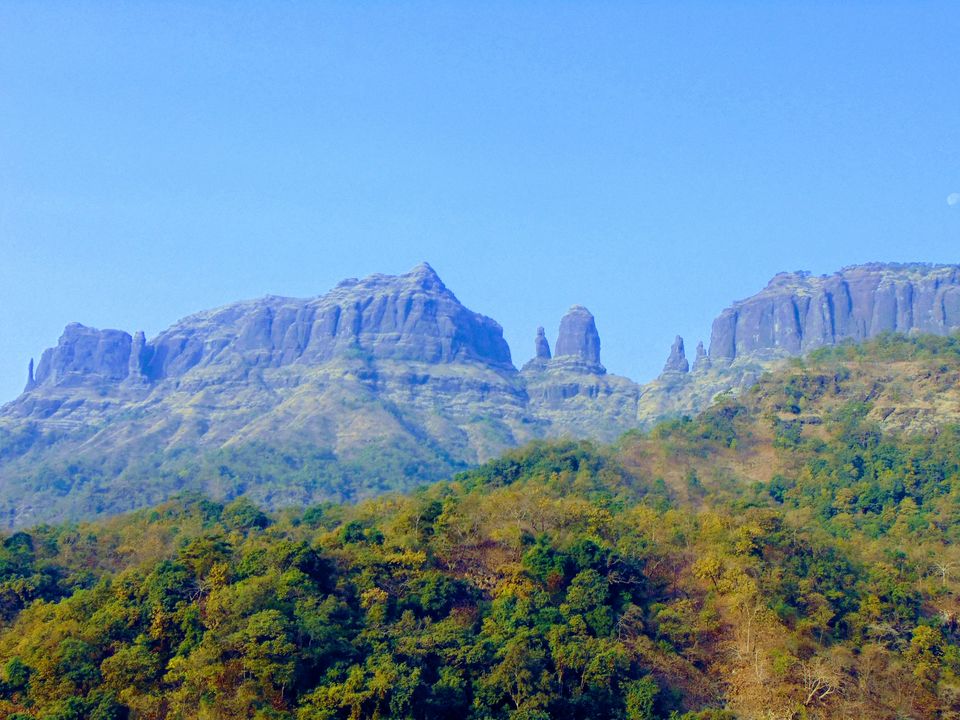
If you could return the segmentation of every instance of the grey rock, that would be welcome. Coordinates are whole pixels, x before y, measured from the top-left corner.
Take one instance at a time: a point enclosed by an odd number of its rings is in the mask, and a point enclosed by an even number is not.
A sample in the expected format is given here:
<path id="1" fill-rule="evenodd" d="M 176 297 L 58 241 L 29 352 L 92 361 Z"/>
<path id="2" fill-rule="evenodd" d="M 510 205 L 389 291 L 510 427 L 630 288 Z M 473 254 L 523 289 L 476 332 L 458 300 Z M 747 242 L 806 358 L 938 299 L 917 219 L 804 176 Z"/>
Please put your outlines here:
<path id="1" fill-rule="evenodd" d="M 24 392 L 28 392 L 36 387 L 36 383 L 34 375 L 34 360 L 35 359 L 31 358 L 28 365 L 28 377 Z"/>
<path id="2" fill-rule="evenodd" d="M 699 341 L 696 348 L 695 361 L 694 359 L 693 368 L 694 372 L 703 371 L 710 368 L 711 365 L 709 357 L 702 341 Z"/>
<path id="3" fill-rule="evenodd" d="M 422 481 L 438 479 L 542 435 L 547 422 L 536 417 L 520 374 L 514 366 L 499 324 L 463 306 L 428 264 L 398 276 L 378 275 L 342 283 L 323 296 L 307 299 L 268 297 L 193 314 L 148 341 L 143 335 L 68 325 L 56 347 L 46 350 L 34 373 L 34 387 L 0 409 L 0 433 L 13 432 L 28 438 L 30 443 L 0 452 L 0 508 L 14 525 L 157 502 L 183 483 L 170 474 L 150 485 L 152 496 L 129 496 L 130 474 L 146 472 L 138 463 L 148 455 L 170 465 L 213 455 L 227 447 L 315 448 L 357 483 L 340 485 L 347 498 L 367 495 L 383 468 L 381 452 L 410 458 L 401 472 Z M 97 503 L 84 505 L 71 494 L 45 503 L 23 478 L 78 460 L 105 469 L 89 496 Z M 269 502 L 306 504 L 326 498 L 330 483 L 317 490 L 311 485 L 292 486 Z M 204 486 L 191 469 L 188 481 L 194 489 L 219 494 L 220 485 Z M 127 492 L 118 497 L 111 488 L 125 479 Z"/>
<path id="4" fill-rule="evenodd" d="M 829 276 L 813 276 L 806 272 L 780 273 L 759 293 L 724 310 L 713 323 L 709 356 L 715 360 L 731 361 L 739 356 L 782 357 L 798 355 L 820 347 L 846 341 L 861 341 L 885 332 L 924 332 L 945 335 L 960 328 L 960 266 L 948 265 L 874 263 L 845 268 Z"/>
<path id="5" fill-rule="evenodd" d="M 145 335 L 143 331 L 137 331 L 133 336 L 128 364 L 128 372 L 127 377 L 128 381 L 136 383 L 143 383 L 147 379 L 144 372 L 151 348 L 147 347 Z"/>
<path id="6" fill-rule="evenodd" d="M 537 356 L 519 373 L 497 322 L 464 307 L 426 263 L 400 276 L 377 275 L 343 282 L 321 297 L 300 299 L 270 296 L 189 315 L 155 337 L 70 325 L 33 371 L 34 388 L 0 408 L 0 432 L 16 433 L 28 426 L 31 444 L 0 457 L 0 509 L 12 508 L 9 522 L 15 525 L 155 502 L 180 489 L 186 476 L 192 488 L 216 494 L 224 491 L 219 479 L 208 485 L 176 464 L 214 456 L 225 449 L 315 447 L 348 473 L 357 473 L 355 462 L 372 463 L 371 473 L 383 471 L 380 453 L 409 453 L 411 474 L 419 482 L 441 478 L 538 437 L 583 437 L 612 440 L 636 424 L 641 386 L 606 372 L 599 362 L 600 342 L 592 315 L 576 307 L 562 321 L 561 344 L 568 353 L 552 359 L 544 332 L 538 332 Z M 12 482 L 80 460 L 105 469 L 88 496 L 98 504 L 80 505 L 72 495 L 42 505 L 28 482 Z M 291 486 L 268 502 L 307 504 L 325 499 L 331 484 Z M 166 468 L 150 486 L 151 497 L 129 496 L 130 478 L 147 471 L 139 461 L 149 456 Z M 348 495 L 370 493 L 377 476 L 359 473 L 358 486 L 336 485 Z M 114 479 L 128 489 L 122 496 L 111 495 Z M 259 481 L 251 480 L 249 490 L 256 494 Z"/>
<path id="7" fill-rule="evenodd" d="M 543 327 L 538 327 L 535 342 L 535 359 L 546 360 L 551 359 L 551 353 L 548 341 L 545 335 L 545 331 Z"/>
<path id="8" fill-rule="evenodd" d="M 96 385 L 122 381 L 128 374 L 132 338 L 128 333 L 118 330 L 100 330 L 84 326 L 78 323 L 70 323 L 65 329 L 56 347 L 45 350 L 36 369 L 34 380 L 36 388 L 51 385 L 65 386 Z"/>
<path id="9" fill-rule="evenodd" d="M 503 368 L 512 368 L 511 354 L 499 323 L 463 307 L 426 262 L 401 276 L 374 275 L 364 279 L 344 281 L 325 296 L 304 300 L 272 296 L 190 316 L 163 333 L 149 344 L 149 359 L 144 372 L 153 380 L 184 375 L 195 367 L 232 363 L 261 367 L 280 367 L 296 364 L 323 363 L 339 357 L 359 357 L 439 364 L 480 362 Z"/>
<path id="10" fill-rule="evenodd" d="M 671 348 L 670 353 L 663 369 L 663 373 L 687 373 L 689 370 L 689 364 L 686 357 L 683 338 L 677 335 Z"/>
<path id="11" fill-rule="evenodd" d="M 885 331 L 946 333 L 960 327 L 960 267 L 863 265 L 821 278 L 795 272 L 776 276 L 764 291 L 725 310 L 714 323 L 709 357 L 700 342 L 691 374 L 679 337 L 662 376 L 644 387 L 605 371 L 600 362 L 600 341 L 593 315 L 576 306 L 563 319 L 552 359 L 543 331 L 537 331 L 536 357 L 517 372 L 499 324 L 464 307 L 426 263 L 399 276 L 378 275 L 345 281 L 321 297 L 302 299 L 271 296 L 193 314 L 148 341 L 143 335 L 71 325 L 28 373 L 28 391 L 0 409 L 0 431 L 36 439 L 0 457 L 0 509 L 14 526 L 98 512 L 113 480 L 137 469 L 138 458 L 207 458 L 227 449 L 315 447 L 345 468 L 358 458 L 378 459 L 378 453 L 409 453 L 416 482 L 440 478 L 538 437 L 585 437 L 611 441 L 625 431 L 669 416 L 696 413 L 722 391 L 740 392 L 781 358 L 847 339 L 858 340 Z M 105 469 L 84 496 L 97 505 L 78 506 L 76 493 L 58 498 L 37 494 L 30 479 L 80 460 Z M 195 479 L 171 464 L 143 484 L 153 495 L 112 498 L 127 507 L 158 501 Z M 288 488 L 267 502 L 304 505 L 326 499 L 306 485 Z M 224 491 L 219 473 L 208 486 L 191 487 L 215 494 Z M 349 481 L 342 486 L 347 495 L 374 491 L 354 488 Z M 258 480 L 251 479 L 249 491 L 256 493 Z"/>
<path id="12" fill-rule="evenodd" d="M 572 307 L 561 320 L 559 334 L 555 349 L 555 359 L 567 356 L 574 357 L 586 364 L 600 367 L 600 340 L 593 315 L 584 307 L 578 305 Z"/>
<path id="13" fill-rule="evenodd" d="M 374 275 L 366 279 L 343 282 L 327 295 L 305 300 L 271 296 L 200 313 L 185 318 L 148 343 L 141 331 L 133 337 L 119 330 L 98 330 L 75 323 L 68 325 L 57 346 L 44 352 L 36 372 L 35 385 L 81 382 L 156 381 L 182 377 L 195 368 L 236 367 L 283 367 L 296 364 L 312 365 L 338 358 L 384 359 L 432 364 L 477 363 L 515 372 L 501 326 L 489 318 L 466 309 L 444 285 L 430 265 L 422 264 L 403 276 Z"/>

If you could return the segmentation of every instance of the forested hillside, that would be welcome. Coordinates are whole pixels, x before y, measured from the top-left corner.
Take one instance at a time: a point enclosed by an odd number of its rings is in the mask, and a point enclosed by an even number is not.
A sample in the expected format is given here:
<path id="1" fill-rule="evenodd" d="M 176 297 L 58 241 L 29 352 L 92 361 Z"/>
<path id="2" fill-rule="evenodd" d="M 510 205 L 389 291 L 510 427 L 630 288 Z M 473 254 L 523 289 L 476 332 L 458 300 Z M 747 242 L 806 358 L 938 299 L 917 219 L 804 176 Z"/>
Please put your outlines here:
<path id="1" fill-rule="evenodd" d="M 740 398 L 722 400 L 699 417 L 674 420 L 606 447 L 574 442 L 538 443 L 411 494 L 265 514 L 244 497 L 225 505 L 194 495 L 95 524 L 38 527 L 3 537 L 0 562 L 0 716 L 14 718 L 297 718 L 616 718 L 643 719 L 960 718 L 960 551 L 960 428 L 954 426 L 960 350 L 956 339 L 883 337 L 864 345 L 826 349 L 769 376 Z"/>

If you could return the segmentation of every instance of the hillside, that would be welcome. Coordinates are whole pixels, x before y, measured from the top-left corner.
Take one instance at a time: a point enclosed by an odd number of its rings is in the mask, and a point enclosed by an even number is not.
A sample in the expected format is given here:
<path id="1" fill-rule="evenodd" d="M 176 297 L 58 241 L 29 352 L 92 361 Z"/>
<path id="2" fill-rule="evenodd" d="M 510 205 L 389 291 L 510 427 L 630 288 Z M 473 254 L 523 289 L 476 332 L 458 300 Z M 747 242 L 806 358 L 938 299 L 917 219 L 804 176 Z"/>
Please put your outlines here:
<path id="1" fill-rule="evenodd" d="M 660 420 L 698 413 L 723 393 L 741 394 L 767 372 L 796 356 L 889 332 L 950 334 L 960 320 L 955 308 L 960 279 L 957 266 L 865 264 L 819 278 L 803 273 L 779 274 L 761 292 L 721 312 L 707 351 L 700 342 L 691 368 L 678 336 L 660 376 L 645 385 L 605 371 L 596 321 L 588 309 L 575 305 L 561 320 L 553 351 L 542 327 L 534 339 L 534 357 L 517 369 L 499 323 L 462 305 L 429 265 L 422 264 L 404 275 L 345 280 L 321 297 L 302 299 L 271 296 L 196 313 L 148 340 L 143 334 L 68 325 L 58 343 L 29 366 L 25 393 L 0 409 L 0 518 L 6 527 L 116 513 L 162 501 L 187 489 L 225 500 L 244 494 L 269 508 L 355 500 L 444 478 L 536 439 L 589 439 L 610 443 L 630 429 L 647 429 Z M 875 410 L 893 415 L 889 422 L 918 430 L 952 416 L 951 391 L 939 392 L 932 378 L 923 401 L 912 389 L 899 393 L 917 405 L 903 406 L 894 386 Z M 890 368 L 903 386 L 912 367 Z"/>
<path id="2" fill-rule="evenodd" d="M 910 339 L 895 335 L 885 335 L 865 343 L 834 346 L 782 363 L 775 372 L 764 374 L 749 389 L 736 396 L 724 397 L 695 421 L 688 417 L 663 422 L 648 435 L 629 435 L 622 442 L 633 451 L 632 461 L 640 471 L 666 478 L 680 492 L 682 476 L 692 468 L 702 480 L 716 480 L 716 490 L 721 490 L 730 474 L 745 480 L 765 482 L 778 473 L 793 473 L 831 438 L 829 428 L 841 421 L 867 423 L 885 436 L 901 438 L 939 438 L 960 423 L 960 337 L 921 336 Z M 691 450 L 699 440 L 695 435 L 708 420 L 717 422 L 717 428 L 707 432 L 723 435 L 735 432 L 738 440 L 729 447 L 713 448 L 701 462 Z M 676 451 L 686 462 L 677 463 Z"/>
<path id="3" fill-rule="evenodd" d="M 866 344 L 825 349 L 764 378 L 738 398 L 722 399 L 701 416 L 663 422 L 648 433 L 630 432 L 611 448 L 585 443 L 537 443 L 438 484 L 353 505 L 324 504 L 268 516 L 243 498 L 224 505 L 191 495 L 134 514 L 92 524 L 46 526 L 4 537 L 0 554 L 0 715 L 13 718 L 503 718 L 604 718 L 714 720 L 777 718 L 955 718 L 960 687 L 960 583 L 955 546 L 960 537 L 960 429 L 955 423 L 960 342 L 954 338 L 884 336 Z"/>

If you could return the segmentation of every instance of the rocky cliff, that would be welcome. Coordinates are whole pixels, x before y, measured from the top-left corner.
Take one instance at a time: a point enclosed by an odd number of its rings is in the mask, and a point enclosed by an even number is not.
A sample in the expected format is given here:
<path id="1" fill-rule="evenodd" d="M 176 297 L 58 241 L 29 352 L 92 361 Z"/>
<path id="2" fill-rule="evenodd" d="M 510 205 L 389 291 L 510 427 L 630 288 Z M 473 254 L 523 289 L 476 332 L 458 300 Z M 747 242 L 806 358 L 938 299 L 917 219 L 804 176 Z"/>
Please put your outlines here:
<path id="1" fill-rule="evenodd" d="M 758 293 L 723 310 L 713 322 L 709 352 L 698 342 L 692 371 L 685 356 L 683 339 L 677 336 L 660 377 L 644 386 L 638 406 L 638 422 L 641 426 L 670 415 L 694 414 L 707 406 L 720 392 L 741 392 L 755 383 L 763 374 L 778 367 L 787 358 L 799 356 L 818 348 L 848 342 L 860 342 L 887 332 L 908 334 L 923 333 L 946 335 L 960 330 L 960 266 L 948 265 L 874 263 L 847 267 L 831 275 L 815 276 L 807 272 L 779 273 Z"/>
<path id="2" fill-rule="evenodd" d="M 542 329 L 535 338 L 535 360 L 521 373 L 515 367 L 498 323 L 463 306 L 426 263 L 405 274 L 344 281 L 325 295 L 308 299 L 267 297 L 190 315 L 149 341 L 143 334 L 68 325 L 56 346 L 45 351 L 35 369 L 30 364 L 25 392 L 0 410 L 0 510 L 12 524 L 128 508 L 160 499 L 181 488 L 198 488 L 220 496 L 246 492 L 271 506 L 355 497 L 446 476 L 534 438 L 572 436 L 611 440 L 637 423 L 637 384 L 608 374 L 600 362 L 600 338 L 592 314 L 576 306 L 562 319 L 554 355 Z M 238 455 L 248 465 L 277 453 L 287 455 L 297 480 L 287 478 L 289 468 L 238 470 Z M 314 458 L 313 475 L 304 479 L 303 454 Z"/>
<path id="3" fill-rule="evenodd" d="M 97 330 L 75 323 L 68 325 L 57 346 L 44 352 L 36 371 L 32 389 L 66 385 L 120 383 L 131 377 L 155 382 L 185 376 L 195 368 L 239 364 L 247 368 L 277 368 L 292 365 L 316 365 L 341 357 L 363 356 L 373 360 L 393 360 L 433 364 L 478 363 L 494 368 L 512 370 L 510 351 L 497 322 L 464 308 L 428 264 L 422 264 L 406 275 L 398 277 L 375 275 L 363 280 L 346 280 L 325 296 L 307 300 L 271 296 L 189 316 L 147 343 L 140 332 L 135 339 L 120 330 Z"/>
<path id="4" fill-rule="evenodd" d="M 960 265 L 884 264 L 876 263 L 849 267 L 831 275 L 815 276 L 804 272 L 780 273 L 761 292 L 726 309 L 713 323 L 709 354 L 712 360 L 730 361 L 745 354 L 769 358 L 799 355 L 815 348 L 847 341 L 861 341 L 885 332 L 947 334 L 960 328 Z"/>
<path id="5" fill-rule="evenodd" d="M 323 296 L 309 299 L 266 297 L 191 315 L 149 341 L 141 334 L 68 325 L 56 346 L 44 352 L 21 397 L 0 409 L 0 509 L 13 523 L 96 512 L 99 506 L 122 509 L 158 499 L 184 486 L 224 495 L 250 491 L 268 504 L 305 503 L 332 497 L 360 496 L 406 483 L 442 477 L 544 433 L 541 425 L 531 414 L 524 384 L 513 363 L 499 324 L 464 307 L 426 263 L 401 276 L 378 275 L 343 282 Z M 262 467 L 241 478 L 230 458 L 245 453 L 263 456 L 300 447 L 286 462 L 297 464 L 304 453 L 317 460 L 313 476 L 293 482 L 265 479 Z"/>

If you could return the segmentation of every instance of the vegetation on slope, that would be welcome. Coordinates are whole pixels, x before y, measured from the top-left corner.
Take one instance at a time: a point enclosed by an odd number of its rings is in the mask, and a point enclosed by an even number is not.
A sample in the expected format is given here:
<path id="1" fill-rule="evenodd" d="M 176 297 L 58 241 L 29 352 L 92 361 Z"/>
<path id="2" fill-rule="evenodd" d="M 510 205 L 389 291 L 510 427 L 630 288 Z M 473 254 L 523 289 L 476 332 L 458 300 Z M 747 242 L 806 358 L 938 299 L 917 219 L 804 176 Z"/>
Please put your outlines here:
<path id="1" fill-rule="evenodd" d="M 960 505 L 960 429 L 947 425 L 908 432 L 876 412 L 893 383 L 903 381 L 914 393 L 901 408 L 960 365 L 954 341 L 883 339 L 865 348 L 828 351 L 767 379 L 740 400 L 725 400 L 698 418 L 672 421 L 606 449 L 583 443 L 536 444 L 446 482 L 404 495 L 267 516 L 245 498 L 223 505 L 194 495 L 100 523 L 37 528 L 3 537 L 0 559 L 0 716 L 14 718 L 551 718 L 957 718 L 960 705 L 960 556 L 955 549 Z M 915 382 L 890 372 L 897 362 L 932 371 Z"/>

